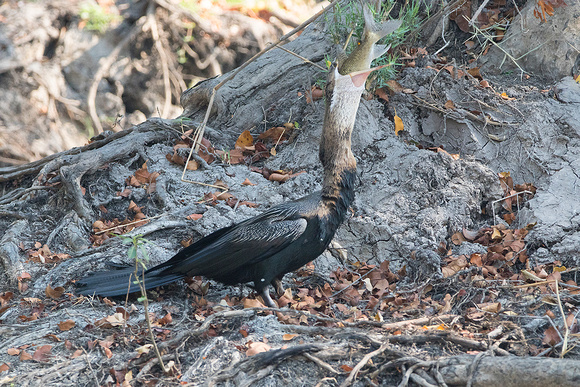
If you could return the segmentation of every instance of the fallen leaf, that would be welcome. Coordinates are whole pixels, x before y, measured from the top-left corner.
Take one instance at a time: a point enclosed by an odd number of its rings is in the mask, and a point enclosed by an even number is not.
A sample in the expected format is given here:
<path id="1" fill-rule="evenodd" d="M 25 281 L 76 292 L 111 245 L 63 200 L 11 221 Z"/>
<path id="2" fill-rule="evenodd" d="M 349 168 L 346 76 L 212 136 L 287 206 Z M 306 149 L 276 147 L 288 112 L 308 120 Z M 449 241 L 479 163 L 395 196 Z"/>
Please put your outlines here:
<path id="1" fill-rule="evenodd" d="M 7 350 L 7 354 L 11 356 L 15 356 L 19 355 L 21 351 L 19 349 L 15 348 L 8 348 Z"/>
<path id="2" fill-rule="evenodd" d="M 384 87 L 382 88 L 378 88 L 375 90 L 375 94 L 381 99 L 387 102 L 389 101 L 389 98 L 387 93 Z"/>
<path id="3" fill-rule="evenodd" d="M 33 359 L 32 355 L 31 355 L 27 352 L 26 351 L 22 351 L 19 358 L 21 362 L 22 361 L 26 361 L 31 360 Z"/>
<path id="4" fill-rule="evenodd" d="M 542 341 L 542 343 L 550 346 L 554 346 L 555 345 L 561 341 L 560 335 L 559 335 L 557 330 L 552 326 L 550 326 L 544 333 L 544 337 Z"/>
<path id="5" fill-rule="evenodd" d="M 243 304 L 244 308 L 264 307 L 266 306 L 259 301 L 260 300 L 254 299 L 245 298 L 243 301 Z"/>
<path id="6" fill-rule="evenodd" d="M 157 324 L 161 326 L 167 325 L 171 323 L 172 323 L 172 317 L 170 313 L 168 313 L 162 318 L 157 320 L 156 323 Z"/>
<path id="7" fill-rule="evenodd" d="M 187 216 L 186 219 L 191 220 L 198 220 L 202 218 L 203 216 L 203 214 L 191 214 Z"/>
<path id="8" fill-rule="evenodd" d="M 247 349 L 246 354 L 249 358 L 250 357 L 262 352 L 266 352 L 270 350 L 271 348 L 268 344 L 261 342 L 252 342 L 248 344 L 248 351 Z"/>
<path id="9" fill-rule="evenodd" d="M 344 364 L 340 366 L 341 369 L 346 372 L 351 372 L 353 369 L 353 367 L 351 367 L 345 364 Z"/>
<path id="10" fill-rule="evenodd" d="M 136 348 L 136 352 L 140 355 L 149 353 L 149 351 L 153 348 L 153 344 L 146 344 L 142 346 Z"/>
<path id="11" fill-rule="evenodd" d="M 515 100 L 515 98 L 510 97 L 506 94 L 508 93 L 503 92 L 502 94 L 501 92 L 501 98 L 505 100 Z"/>
<path id="12" fill-rule="evenodd" d="M 386 86 L 394 92 L 396 93 L 398 92 L 402 92 L 404 89 L 404 87 L 394 80 L 390 80 L 386 82 Z"/>
<path id="13" fill-rule="evenodd" d="M 61 297 L 64 294 L 65 290 L 63 287 L 57 287 L 53 289 L 50 285 L 47 285 L 45 292 L 46 296 L 53 299 L 57 299 Z"/>
<path id="14" fill-rule="evenodd" d="M 456 108 L 453 102 L 454 101 L 449 100 L 448 99 L 444 105 L 445 108 L 448 109 L 454 109 Z"/>
<path id="15" fill-rule="evenodd" d="M 83 354 L 83 350 L 81 349 L 79 349 L 75 351 L 71 356 L 72 359 L 76 358 L 82 355 Z"/>
<path id="16" fill-rule="evenodd" d="M 51 352 L 52 346 L 50 345 L 43 345 L 36 350 L 32 356 L 32 359 L 37 361 L 40 362 L 47 362 L 48 360 L 51 356 Z"/>
<path id="17" fill-rule="evenodd" d="M 289 341 L 298 336 L 298 334 L 284 334 L 283 336 L 283 340 L 285 341 Z"/>
<path id="18" fill-rule="evenodd" d="M 482 80 L 482 77 L 480 73 L 480 69 L 478 67 L 474 67 L 467 70 L 468 73 L 475 78 Z"/>
<path id="19" fill-rule="evenodd" d="M 10 369 L 8 365 L 6 363 L 2 363 L 4 364 L 0 365 L 0 373 L 6 371 L 8 371 Z"/>
<path id="20" fill-rule="evenodd" d="M 14 293 L 9 291 L 8 291 L 0 294 L 0 306 L 4 307 L 13 297 Z"/>
<path id="21" fill-rule="evenodd" d="M 253 186 L 257 184 L 252 183 L 247 177 L 241 184 L 247 186 Z"/>
<path id="22" fill-rule="evenodd" d="M 404 125 L 402 120 L 396 113 L 396 109 L 395 112 L 394 119 L 395 129 L 395 133 L 398 137 L 398 133 L 404 130 Z"/>
<path id="23" fill-rule="evenodd" d="M 315 101 L 321 99 L 324 95 L 324 91 L 318 87 L 314 85 L 311 91 L 312 99 Z"/>
<path id="24" fill-rule="evenodd" d="M 253 144 L 253 138 L 251 134 L 247 129 L 240 134 L 235 144 L 235 148 L 240 149 L 244 149 L 245 147 L 252 146 Z"/>
<path id="25" fill-rule="evenodd" d="M 291 129 L 288 129 L 288 127 L 282 126 L 274 127 L 269 129 L 262 133 L 258 136 L 258 140 L 262 140 L 265 143 L 277 143 L 287 138 L 289 134 Z"/>
<path id="26" fill-rule="evenodd" d="M 63 331 L 67 331 L 71 329 L 75 326 L 75 321 L 70 319 L 65 321 L 60 322 L 57 324 L 60 330 Z"/>
<path id="27" fill-rule="evenodd" d="M 449 19 L 454 21 L 460 29 L 464 32 L 469 32 L 470 30 L 469 22 L 471 19 L 471 0 L 465 0 L 449 15 Z"/>

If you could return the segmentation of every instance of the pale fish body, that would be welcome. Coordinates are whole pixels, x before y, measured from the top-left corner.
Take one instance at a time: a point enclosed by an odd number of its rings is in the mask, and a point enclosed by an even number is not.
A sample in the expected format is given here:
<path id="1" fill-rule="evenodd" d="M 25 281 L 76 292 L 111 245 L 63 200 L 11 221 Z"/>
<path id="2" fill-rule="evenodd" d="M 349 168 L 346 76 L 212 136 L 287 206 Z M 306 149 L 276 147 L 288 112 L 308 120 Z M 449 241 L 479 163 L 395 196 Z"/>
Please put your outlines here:
<path id="1" fill-rule="evenodd" d="M 372 61 L 385 53 L 391 47 L 383 45 L 375 45 L 379 40 L 398 29 L 401 24 L 401 20 L 390 20 L 380 23 L 376 23 L 369 8 L 366 4 L 363 9 L 365 24 L 363 35 L 361 41 L 349 56 L 338 67 L 338 72 L 342 75 L 369 69 Z"/>

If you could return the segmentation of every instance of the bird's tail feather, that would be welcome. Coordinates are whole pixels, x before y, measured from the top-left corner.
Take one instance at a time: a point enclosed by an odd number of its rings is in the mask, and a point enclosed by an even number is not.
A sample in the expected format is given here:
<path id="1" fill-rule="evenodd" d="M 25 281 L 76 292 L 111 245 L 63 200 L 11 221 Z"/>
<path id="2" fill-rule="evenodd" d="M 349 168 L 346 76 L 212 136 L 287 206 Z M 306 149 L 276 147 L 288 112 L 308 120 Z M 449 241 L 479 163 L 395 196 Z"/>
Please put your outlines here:
<path id="1" fill-rule="evenodd" d="M 124 269 L 93 273 L 77 283 L 79 293 L 83 295 L 98 295 L 108 297 L 120 296 L 139 291 L 140 289 L 135 277 L 135 270 L 132 266 Z M 177 274 L 167 274 L 157 271 L 146 271 L 144 281 L 146 289 L 150 289 L 173 282 L 183 277 L 183 275 Z M 142 280 L 142 272 L 140 270 L 139 275 Z"/>

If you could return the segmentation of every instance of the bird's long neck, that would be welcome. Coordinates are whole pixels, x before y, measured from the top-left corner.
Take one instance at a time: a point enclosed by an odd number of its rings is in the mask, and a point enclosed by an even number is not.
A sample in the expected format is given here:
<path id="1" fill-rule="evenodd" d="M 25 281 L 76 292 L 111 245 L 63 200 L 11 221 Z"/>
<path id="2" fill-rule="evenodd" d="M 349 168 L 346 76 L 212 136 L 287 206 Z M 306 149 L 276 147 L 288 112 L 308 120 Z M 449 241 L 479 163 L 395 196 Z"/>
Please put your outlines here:
<path id="1" fill-rule="evenodd" d="M 327 85 L 326 98 L 326 108 L 319 152 L 320 160 L 324 168 L 324 177 L 322 191 L 322 199 L 333 206 L 341 218 L 345 215 L 347 210 L 354 198 L 354 184 L 356 172 L 356 161 L 351 150 L 351 136 L 361 96 L 364 89 L 364 84 L 358 87 L 353 86 L 348 77 L 342 77 L 335 73 L 335 77 L 331 77 Z"/>

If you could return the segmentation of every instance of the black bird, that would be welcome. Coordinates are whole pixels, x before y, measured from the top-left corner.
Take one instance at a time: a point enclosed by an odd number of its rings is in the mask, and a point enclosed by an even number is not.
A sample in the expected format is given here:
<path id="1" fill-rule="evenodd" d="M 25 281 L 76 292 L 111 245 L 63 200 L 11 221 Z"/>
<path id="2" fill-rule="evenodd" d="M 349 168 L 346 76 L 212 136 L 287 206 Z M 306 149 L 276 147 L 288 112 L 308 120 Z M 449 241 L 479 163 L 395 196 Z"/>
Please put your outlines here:
<path id="1" fill-rule="evenodd" d="M 319 153 L 319 157 L 324 169 L 323 189 L 298 200 L 273 207 L 262 214 L 232 226 L 220 229 L 182 250 L 169 260 L 145 271 L 145 284 L 148 289 L 167 284 L 188 276 L 201 275 L 228 285 L 251 282 L 269 306 L 275 306 L 268 292 L 268 285 L 273 284 L 277 289 L 284 274 L 295 270 L 318 257 L 327 247 L 333 238 L 338 227 L 344 220 L 348 209 L 354 198 L 354 186 L 356 170 L 356 161 L 351 151 L 351 135 L 362 92 L 368 75 L 374 70 L 370 68 L 371 61 L 385 52 L 387 48 L 374 44 L 381 38 L 397 29 L 401 22 L 393 20 L 376 25 L 367 7 L 365 11 L 365 35 L 352 54 L 330 71 L 326 87 L 326 107 Z M 95 273 L 79 281 L 80 293 L 85 295 L 120 296 L 140 289 L 133 281 L 134 267 L 118 270 Z"/>

